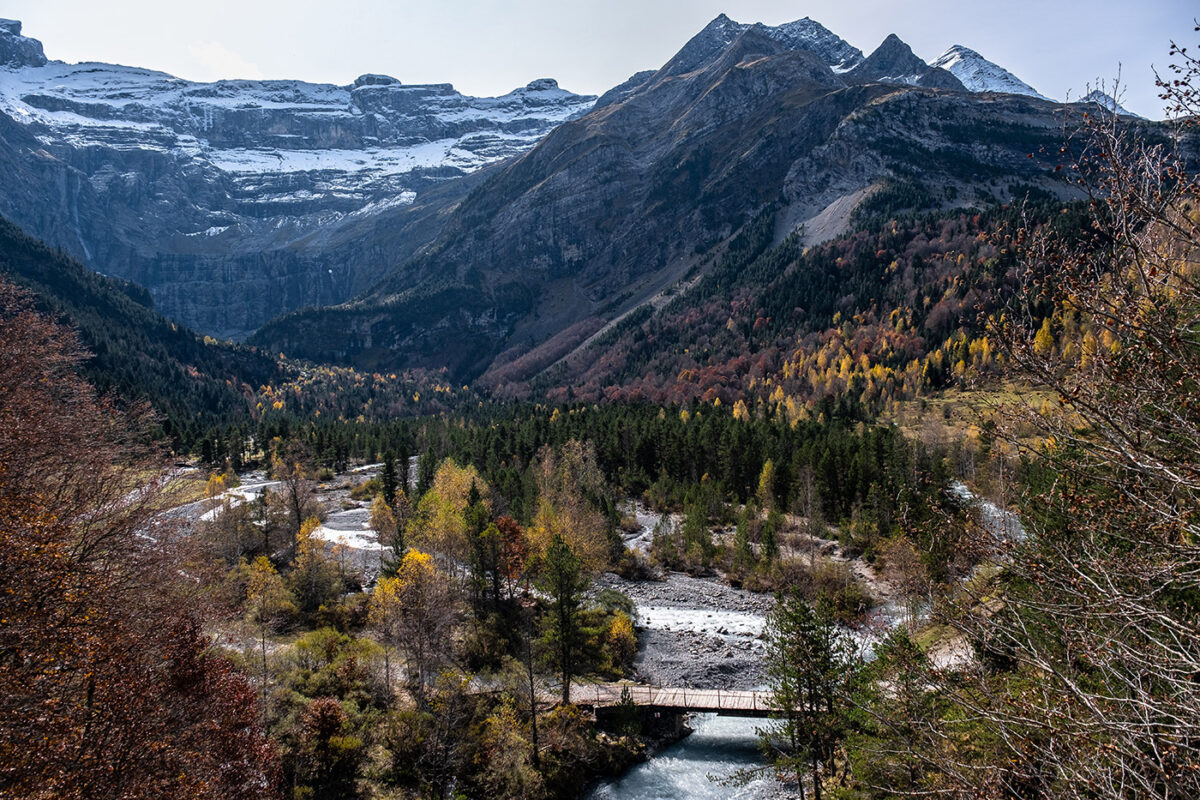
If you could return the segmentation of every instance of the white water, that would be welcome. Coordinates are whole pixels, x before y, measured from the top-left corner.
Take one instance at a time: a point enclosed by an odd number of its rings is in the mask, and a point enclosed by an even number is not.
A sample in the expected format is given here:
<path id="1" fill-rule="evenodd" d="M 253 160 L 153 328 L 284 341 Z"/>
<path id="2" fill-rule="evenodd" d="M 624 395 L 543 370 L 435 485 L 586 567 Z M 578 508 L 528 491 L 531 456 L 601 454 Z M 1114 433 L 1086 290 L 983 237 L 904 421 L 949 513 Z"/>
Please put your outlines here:
<path id="1" fill-rule="evenodd" d="M 638 606 L 637 611 L 638 622 L 642 627 L 672 631 L 685 631 L 724 636 L 758 637 L 765 629 L 766 619 L 763 615 L 744 612 L 660 606 Z"/>
<path id="2" fill-rule="evenodd" d="M 983 527 L 1000 542 L 1013 542 L 1023 540 L 1027 534 L 1017 514 L 999 507 L 990 501 L 979 498 L 963 483 L 956 481 L 951 486 L 952 491 L 969 504 L 973 504 L 978 510 Z"/>
<path id="3" fill-rule="evenodd" d="M 767 723 L 761 720 L 700 714 L 692 720 L 693 734 L 618 778 L 599 785 L 585 796 L 586 800 L 756 800 L 778 796 L 779 786 L 772 777 L 758 777 L 744 786 L 724 785 L 719 780 L 729 778 L 740 770 L 752 770 L 763 766 L 764 762 L 758 746 L 757 728 Z"/>

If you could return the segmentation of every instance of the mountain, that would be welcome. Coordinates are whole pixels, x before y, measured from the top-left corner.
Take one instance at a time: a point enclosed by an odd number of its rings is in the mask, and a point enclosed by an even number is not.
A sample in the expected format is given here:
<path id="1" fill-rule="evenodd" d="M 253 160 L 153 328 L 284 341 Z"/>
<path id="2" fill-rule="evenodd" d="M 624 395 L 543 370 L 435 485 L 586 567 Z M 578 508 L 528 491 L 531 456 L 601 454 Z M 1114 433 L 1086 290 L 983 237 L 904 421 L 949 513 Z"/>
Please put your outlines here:
<path id="1" fill-rule="evenodd" d="M 545 78 L 497 98 L 465 97 L 448 84 L 408 85 L 388 76 L 367 74 L 346 87 L 283 80 L 195 83 L 150 70 L 105 64 L 46 61 L 41 43 L 22 35 L 20 22 L 0 20 L 0 179 L 15 190 L 0 197 L 0 213 L 98 271 L 136 281 L 150 290 L 163 313 L 217 336 L 243 336 L 280 311 L 309 305 L 338 303 L 360 293 L 438 233 L 444 209 L 461 199 L 472 183 L 452 180 L 528 150 L 557 125 L 589 110 L 597 98 L 572 94 Z"/>
<path id="2" fill-rule="evenodd" d="M 163 419 L 166 432 L 181 444 L 190 444 L 206 425 L 249 415 L 247 400 L 256 388 L 279 378 L 279 367 L 273 359 L 249 348 L 208 340 L 156 313 L 148 292 L 139 286 L 95 273 L 69 257 L 32 238 L 8 221 L 0 218 L 0 278 L 29 290 L 38 308 L 77 329 L 81 343 L 91 354 L 84 363 L 84 375 L 101 391 L 125 403 L 148 402 Z"/>
<path id="3" fill-rule="evenodd" d="M 850 71 L 848 76 L 853 80 L 948 89 L 961 91 L 966 87 L 950 73 L 937 67 L 932 67 L 915 55 L 909 46 L 894 34 L 890 34 L 872 54 Z"/>
<path id="4" fill-rule="evenodd" d="M 367 369 L 448 365 L 456 379 L 521 381 L 571 352 L 621 316 L 689 286 L 716 262 L 748 224 L 772 207 L 773 242 L 797 231 L 813 244 L 847 231 L 860 205 L 897 210 L 990 204 L 1010 197 L 1010 185 L 1020 182 L 1053 193 L 1065 191 L 1040 153 L 1056 151 L 1062 134 L 1059 107 L 1031 97 L 971 94 L 950 73 L 924 64 L 895 36 L 862 61 L 840 59 L 835 72 L 828 53 L 779 35 L 780 28 L 745 26 L 719 16 L 656 72 L 640 74 L 601 98 L 593 112 L 559 126 L 528 154 L 494 167 L 452 213 L 437 240 L 368 293 L 340 307 L 293 312 L 267 325 L 250 340 L 292 356 L 348 362 Z"/>
<path id="5" fill-rule="evenodd" d="M 1089 92 L 1086 96 L 1074 102 L 1082 104 L 1090 104 L 1098 106 L 1108 111 L 1113 112 L 1121 116 L 1141 117 L 1122 107 L 1114 97 L 1099 89 Z"/>
<path id="6" fill-rule="evenodd" d="M 971 92 L 999 92 L 1013 94 L 1021 94 L 1045 100 L 1049 99 L 1002 67 L 988 60 L 975 51 L 960 45 L 953 45 L 934 61 L 931 65 L 950 72 Z"/>
<path id="7" fill-rule="evenodd" d="M 863 53 L 816 21 L 806 18 L 777 26 L 740 23 L 732 20 L 724 14 L 720 14 L 694 37 L 688 41 L 670 61 L 659 70 L 648 70 L 637 73 L 626 81 L 603 95 L 596 103 L 597 109 L 627 98 L 654 77 L 682 75 L 702 68 L 721 56 L 733 41 L 750 29 L 778 44 L 783 50 L 801 50 L 813 53 L 836 73 L 849 72 L 864 61 Z"/>

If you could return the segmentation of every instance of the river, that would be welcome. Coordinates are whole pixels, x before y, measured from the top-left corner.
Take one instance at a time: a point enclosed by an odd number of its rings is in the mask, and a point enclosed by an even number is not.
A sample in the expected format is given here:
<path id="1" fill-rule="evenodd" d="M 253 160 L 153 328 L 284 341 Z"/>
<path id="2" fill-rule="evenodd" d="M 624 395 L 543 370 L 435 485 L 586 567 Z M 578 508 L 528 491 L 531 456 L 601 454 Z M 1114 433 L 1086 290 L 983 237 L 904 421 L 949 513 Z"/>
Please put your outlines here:
<path id="1" fill-rule="evenodd" d="M 615 588 L 629 595 L 636 603 L 640 645 L 635 667 L 638 679 L 652 684 L 704 688 L 753 689 L 763 688 L 762 658 L 765 648 L 761 638 L 772 603 L 771 597 L 734 589 L 714 579 L 700 579 L 673 572 L 662 581 L 629 581 L 608 573 L 597 580 L 597 588 Z M 766 765 L 758 744 L 757 728 L 770 723 L 765 720 L 704 714 L 692 717 L 688 724 L 695 732 L 617 778 L 600 784 L 584 796 L 589 800 L 700 800 L 715 799 L 763 800 L 780 796 L 779 785 L 771 778 L 760 776 L 742 786 L 721 783 L 741 770 L 759 769 Z M 626 546 L 647 552 L 660 515 L 639 506 L 634 508 L 640 529 L 626 536 Z"/>
<path id="2" fill-rule="evenodd" d="M 758 776 L 745 785 L 728 785 L 722 782 L 740 771 L 761 768 L 764 762 L 758 746 L 757 727 L 768 723 L 762 720 L 704 714 L 694 717 L 690 723 L 694 731 L 690 736 L 667 748 L 649 760 L 631 769 L 619 778 L 599 784 L 585 796 L 586 800 L 760 800 L 782 796 L 781 787 L 772 777 Z"/>

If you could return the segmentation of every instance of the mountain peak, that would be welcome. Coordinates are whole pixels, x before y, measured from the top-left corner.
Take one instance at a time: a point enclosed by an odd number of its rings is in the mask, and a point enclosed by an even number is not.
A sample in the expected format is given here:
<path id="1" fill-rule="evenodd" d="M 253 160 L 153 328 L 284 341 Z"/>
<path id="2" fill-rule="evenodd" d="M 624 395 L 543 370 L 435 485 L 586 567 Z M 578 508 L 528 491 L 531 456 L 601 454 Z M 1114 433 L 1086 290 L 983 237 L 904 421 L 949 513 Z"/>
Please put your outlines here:
<path id="1" fill-rule="evenodd" d="M 888 35 L 875 51 L 853 70 L 853 77 L 866 81 L 956 90 L 962 91 L 965 87 L 955 76 L 945 70 L 930 66 L 914 54 L 910 46 L 893 33 Z"/>
<path id="2" fill-rule="evenodd" d="M 19 20 L 0 19 L 0 65 L 16 68 L 31 66 L 44 66 L 47 62 L 41 41 L 21 35 L 22 24 Z"/>
<path id="3" fill-rule="evenodd" d="M 1048 99 L 1007 70 L 988 60 L 977 52 L 964 46 L 955 44 L 946 50 L 939 58 L 932 62 L 932 66 L 946 70 L 955 76 L 970 92 L 996 92 L 1025 95 L 1041 99 Z"/>
<path id="4" fill-rule="evenodd" d="M 768 26 L 761 23 L 750 24 L 736 22 L 722 12 L 685 45 L 666 66 L 667 74 L 681 74 L 695 70 L 713 61 L 742 34 L 752 29 L 787 50 L 803 50 L 815 53 L 835 72 L 847 72 L 860 64 L 864 57 L 862 52 L 817 22 L 808 17 L 776 26 Z"/>
<path id="5" fill-rule="evenodd" d="M 1103 109 L 1121 116 L 1132 116 L 1136 117 L 1141 116 L 1129 111 L 1119 104 L 1117 100 L 1107 93 L 1100 89 L 1095 89 L 1076 102 L 1080 104 L 1092 104 L 1098 106 Z"/>
<path id="6" fill-rule="evenodd" d="M 798 50 L 808 50 L 816 53 L 836 72 L 846 72 L 856 67 L 864 58 L 863 53 L 816 21 L 808 17 L 802 19 L 767 28 L 768 35 L 789 49 Z"/>

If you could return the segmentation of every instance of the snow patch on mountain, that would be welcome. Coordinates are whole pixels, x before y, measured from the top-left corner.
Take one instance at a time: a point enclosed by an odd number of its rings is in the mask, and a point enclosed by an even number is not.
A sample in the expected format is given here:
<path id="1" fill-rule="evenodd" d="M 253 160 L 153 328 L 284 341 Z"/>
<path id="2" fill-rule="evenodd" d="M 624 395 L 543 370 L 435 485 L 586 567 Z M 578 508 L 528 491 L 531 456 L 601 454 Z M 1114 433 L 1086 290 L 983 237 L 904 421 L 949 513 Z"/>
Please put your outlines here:
<path id="1" fill-rule="evenodd" d="M 813 19 L 806 18 L 775 26 L 769 26 L 758 23 L 740 23 L 721 13 L 682 48 L 667 66 L 668 71 L 677 74 L 688 72 L 710 62 L 742 34 L 752 28 L 790 50 L 805 50 L 815 53 L 836 72 L 846 72 L 854 68 L 864 60 L 863 53 Z"/>
<path id="2" fill-rule="evenodd" d="M 995 92 L 1025 95 L 1045 100 L 1049 99 L 1002 67 L 988 60 L 972 49 L 959 45 L 953 45 L 931 64 L 931 66 L 945 69 L 958 78 L 967 89 L 973 92 Z"/>
<path id="3" fill-rule="evenodd" d="M 1089 92 L 1086 96 L 1074 102 L 1082 104 L 1090 104 L 1098 106 L 1109 112 L 1113 112 L 1121 116 L 1128 116 L 1141 117 L 1121 106 L 1116 99 L 1102 90 L 1098 89 Z"/>
<path id="4" fill-rule="evenodd" d="M 348 87 L 289 80 L 227 80 L 199 84 L 153 70 L 111 64 L 47 62 L 37 41 L 20 35 L 20 22 L 0 20 L 0 111 L 30 129 L 49 148 L 160 152 L 194 162 L 202 171 L 216 170 L 227 175 L 248 202 L 280 200 L 278 194 L 249 197 L 280 174 L 322 173 L 325 186 L 299 185 L 290 191 L 293 200 L 309 201 L 326 196 L 319 189 L 333 187 L 342 199 L 356 197 L 364 207 L 393 195 L 406 196 L 432 181 L 472 172 L 490 163 L 525 152 L 559 124 L 589 111 L 597 98 L 564 91 L 553 79 L 541 78 L 502 96 L 477 98 L 461 95 L 450 84 L 406 85 L 388 75 L 364 74 Z"/>
<path id="5" fill-rule="evenodd" d="M 769 37 L 791 49 L 815 52 L 837 73 L 844 73 L 853 69 L 864 60 L 863 52 L 842 39 L 819 23 L 806 17 L 799 20 L 773 27 L 764 26 Z"/>

